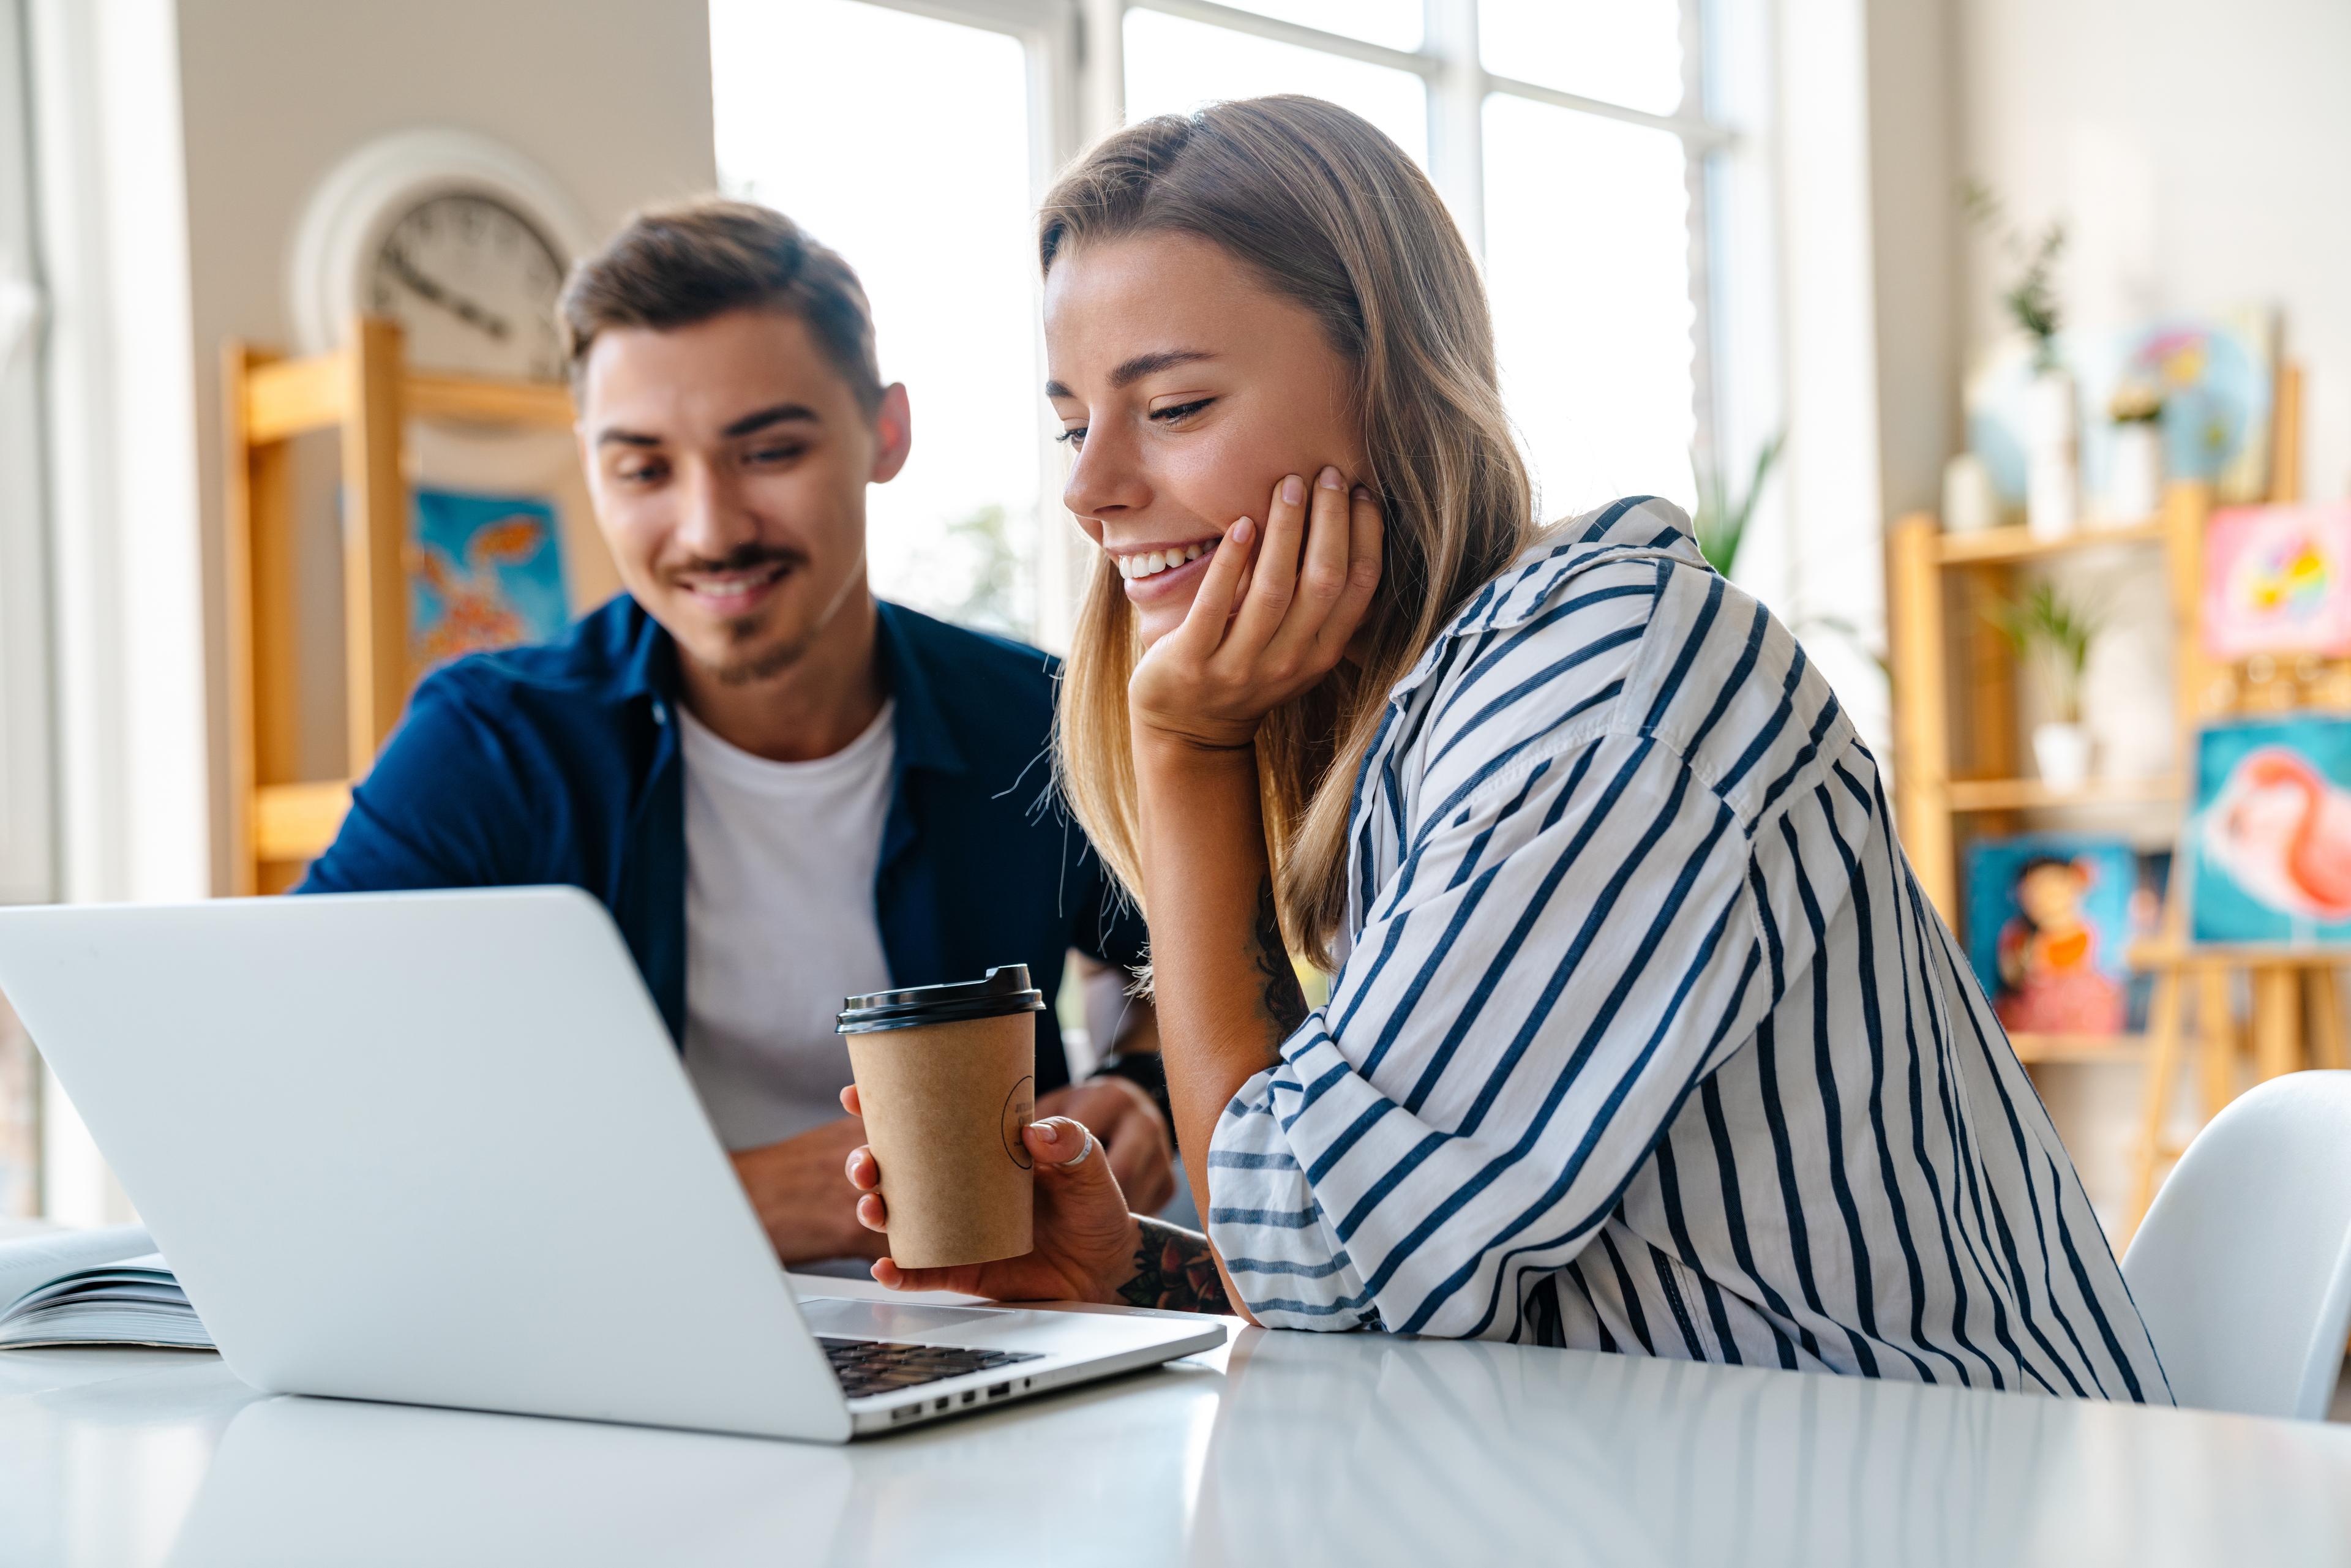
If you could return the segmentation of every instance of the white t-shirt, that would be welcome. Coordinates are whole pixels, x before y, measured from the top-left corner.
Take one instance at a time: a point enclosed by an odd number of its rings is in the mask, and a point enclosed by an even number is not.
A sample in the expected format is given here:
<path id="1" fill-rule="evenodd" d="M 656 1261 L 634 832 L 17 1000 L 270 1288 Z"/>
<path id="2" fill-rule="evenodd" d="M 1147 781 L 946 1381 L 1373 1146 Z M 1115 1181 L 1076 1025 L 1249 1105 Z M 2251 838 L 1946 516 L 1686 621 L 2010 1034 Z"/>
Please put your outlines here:
<path id="1" fill-rule="evenodd" d="M 878 717 L 853 743 L 832 756 L 797 764 L 769 761 L 728 744 L 681 707 L 686 859 L 687 1013 L 684 1062 L 716 1132 L 729 1150 L 768 1145 L 842 1115 L 836 1095 L 850 1080 L 848 1051 L 834 1028 L 843 997 L 889 988 L 890 974 L 875 916 L 874 886 L 891 791 L 893 703 L 885 702 Z"/>

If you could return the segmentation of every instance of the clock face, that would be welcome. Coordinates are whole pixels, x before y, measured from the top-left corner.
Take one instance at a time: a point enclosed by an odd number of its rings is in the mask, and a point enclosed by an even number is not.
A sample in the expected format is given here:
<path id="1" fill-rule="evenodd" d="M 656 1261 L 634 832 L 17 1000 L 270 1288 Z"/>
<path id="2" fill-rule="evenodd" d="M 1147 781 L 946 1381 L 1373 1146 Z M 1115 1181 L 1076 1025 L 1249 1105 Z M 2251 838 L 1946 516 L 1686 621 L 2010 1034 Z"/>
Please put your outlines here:
<path id="1" fill-rule="evenodd" d="M 396 221 L 375 252 L 363 287 L 369 313 L 396 320 L 404 328 L 408 362 L 429 370 L 510 378 L 560 380 L 566 368 L 555 312 L 565 272 L 556 247 L 529 219 L 497 199 L 475 192 L 436 194 L 412 207 Z"/>

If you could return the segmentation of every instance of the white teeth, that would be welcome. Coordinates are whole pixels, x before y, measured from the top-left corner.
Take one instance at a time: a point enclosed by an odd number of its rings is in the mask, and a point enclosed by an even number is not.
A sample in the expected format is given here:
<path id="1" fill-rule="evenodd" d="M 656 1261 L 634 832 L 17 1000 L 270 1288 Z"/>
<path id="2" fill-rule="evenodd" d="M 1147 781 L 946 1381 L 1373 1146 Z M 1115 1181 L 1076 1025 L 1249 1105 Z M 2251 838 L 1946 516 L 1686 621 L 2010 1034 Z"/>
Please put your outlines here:
<path id="1" fill-rule="evenodd" d="M 1113 562 L 1122 578 L 1131 580 L 1143 579 L 1199 559 L 1214 548 L 1214 540 L 1185 546 L 1113 557 Z"/>
<path id="2" fill-rule="evenodd" d="M 772 569 L 762 572 L 718 577 L 705 577 L 690 584 L 695 591 L 709 596 L 736 596 L 771 582 L 779 573 Z"/>

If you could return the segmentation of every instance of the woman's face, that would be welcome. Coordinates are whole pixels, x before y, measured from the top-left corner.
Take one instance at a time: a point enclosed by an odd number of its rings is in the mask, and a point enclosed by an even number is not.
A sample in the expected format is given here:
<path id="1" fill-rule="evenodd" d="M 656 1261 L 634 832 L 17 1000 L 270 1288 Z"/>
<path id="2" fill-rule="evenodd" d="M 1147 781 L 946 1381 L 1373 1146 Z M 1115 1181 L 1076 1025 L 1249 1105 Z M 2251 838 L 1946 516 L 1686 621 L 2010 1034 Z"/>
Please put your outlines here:
<path id="1" fill-rule="evenodd" d="M 1311 487 L 1322 467 L 1334 465 L 1350 486 L 1363 475 L 1362 435 L 1353 408 L 1355 373 L 1307 308 L 1267 288 L 1250 269 L 1215 244 L 1189 235 L 1154 234 L 1076 246 L 1059 256 L 1045 284 L 1048 393 L 1076 455 L 1064 491 L 1065 504 L 1120 571 L 1145 646 L 1182 622 L 1217 543 L 1243 517 L 1263 525 L 1274 488 L 1291 475 Z"/>

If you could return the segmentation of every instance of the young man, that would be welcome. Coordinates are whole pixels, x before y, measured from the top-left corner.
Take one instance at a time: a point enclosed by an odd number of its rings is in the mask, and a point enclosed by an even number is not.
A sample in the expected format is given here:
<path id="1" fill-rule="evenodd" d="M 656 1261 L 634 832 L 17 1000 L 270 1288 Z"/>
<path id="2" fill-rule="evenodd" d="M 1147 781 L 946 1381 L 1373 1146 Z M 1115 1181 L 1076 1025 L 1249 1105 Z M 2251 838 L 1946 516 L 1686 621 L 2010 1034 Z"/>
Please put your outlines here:
<path id="1" fill-rule="evenodd" d="M 1030 647 L 952 627 L 873 598 L 866 584 L 865 488 L 899 472 L 912 441 L 906 390 L 881 382 L 864 293 L 848 266 L 776 212 L 715 200 L 640 216 L 574 273 L 563 300 L 583 462 L 599 521 L 627 590 L 554 644 L 465 659 L 428 677 L 301 892 L 569 883 L 596 894 L 613 914 L 747 1191 L 785 1262 L 878 1254 L 878 1239 L 857 1224 L 841 1171 L 862 1133 L 835 1100 L 850 1069 L 832 1021 L 845 994 L 979 977 L 991 966 L 1022 962 L 1050 998 L 1071 947 L 1116 967 L 1140 962 L 1144 934 L 1050 792 L 1053 662 Z M 1114 1074 L 1072 1088 L 1051 1010 L 1039 1015 L 1038 1113 L 1070 1114 L 1094 1128 L 1138 1207 L 1157 1207 L 1172 1192 L 1171 1145 L 1147 1054 L 1114 1056 Z M 1148 1010 L 1135 1009 L 1123 1045 L 1149 1038 Z"/>

